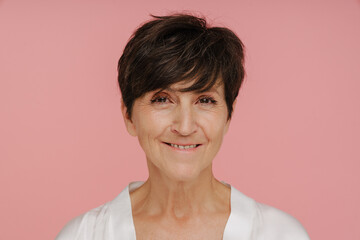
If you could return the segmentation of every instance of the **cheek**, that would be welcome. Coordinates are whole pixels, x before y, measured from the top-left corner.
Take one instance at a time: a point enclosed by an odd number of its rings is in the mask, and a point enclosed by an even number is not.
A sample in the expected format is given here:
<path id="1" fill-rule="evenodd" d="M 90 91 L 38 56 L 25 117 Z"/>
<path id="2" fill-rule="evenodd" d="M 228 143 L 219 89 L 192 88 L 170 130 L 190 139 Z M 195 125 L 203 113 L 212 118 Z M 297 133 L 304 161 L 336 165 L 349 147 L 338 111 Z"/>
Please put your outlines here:
<path id="1" fill-rule="evenodd" d="M 206 116 L 202 117 L 199 123 L 201 125 L 204 132 L 210 140 L 221 140 L 223 135 L 226 133 L 227 127 L 227 119 L 225 115 L 222 112 L 218 113 L 214 113 L 206 114 Z"/>
<path id="2" fill-rule="evenodd" d="M 135 123 L 135 125 L 139 140 L 142 145 L 146 142 L 149 144 L 162 134 L 165 131 L 169 121 L 168 120 L 165 115 L 158 112 L 152 111 L 143 111 L 141 115 L 142 116 L 137 116 L 137 120 Z"/>

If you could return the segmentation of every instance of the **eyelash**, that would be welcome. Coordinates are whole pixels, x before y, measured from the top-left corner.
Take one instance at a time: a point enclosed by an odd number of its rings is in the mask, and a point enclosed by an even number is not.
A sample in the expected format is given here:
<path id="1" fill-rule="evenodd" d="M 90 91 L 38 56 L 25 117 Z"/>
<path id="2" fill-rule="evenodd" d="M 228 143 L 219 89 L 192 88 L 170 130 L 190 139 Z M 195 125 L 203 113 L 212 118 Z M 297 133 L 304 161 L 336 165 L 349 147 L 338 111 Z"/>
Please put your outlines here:
<path id="1" fill-rule="evenodd" d="M 207 96 L 202 96 L 196 101 L 199 102 L 201 104 L 214 104 L 214 106 L 217 102 L 213 97 Z M 171 102 L 168 96 L 155 96 L 152 100 L 151 98 L 151 103 L 159 104 L 163 104 L 167 102 L 167 101 Z M 202 102 L 200 101 L 205 100 L 209 102 Z"/>
<path id="2" fill-rule="evenodd" d="M 203 96 L 199 98 L 198 102 L 199 102 L 202 104 L 214 104 L 214 106 L 217 102 L 213 97 L 207 96 Z M 205 103 L 202 103 L 200 101 L 205 99 L 209 102 Z"/>
<path id="3" fill-rule="evenodd" d="M 166 103 L 166 101 L 169 101 L 170 102 L 169 98 L 166 96 L 155 96 L 152 100 L 151 98 L 151 103 L 162 104 Z M 166 100 L 164 101 L 159 101 L 161 100 Z"/>

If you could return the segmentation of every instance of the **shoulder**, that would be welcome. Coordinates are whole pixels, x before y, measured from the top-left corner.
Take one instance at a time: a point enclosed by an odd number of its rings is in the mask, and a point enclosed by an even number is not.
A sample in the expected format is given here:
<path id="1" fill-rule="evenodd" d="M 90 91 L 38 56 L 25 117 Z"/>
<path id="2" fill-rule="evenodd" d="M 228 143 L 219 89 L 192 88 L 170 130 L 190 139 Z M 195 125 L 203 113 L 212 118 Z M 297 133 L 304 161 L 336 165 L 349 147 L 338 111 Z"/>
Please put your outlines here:
<path id="1" fill-rule="evenodd" d="M 55 240 L 61 240 L 72 239 L 76 239 L 79 231 L 82 220 L 84 216 L 84 214 L 73 219 L 66 224 L 61 230 L 56 237 Z"/>
<path id="2" fill-rule="evenodd" d="M 67 223 L 59 233 L 55 239 L 56 240 L 81 240 L 86 239 L 86 236 L 92 236 L 96 228 L 94 228 L 100 226 L 106 222 L 107 214 L 106 215 L 107 209 L 107 204 L 104 204 L 87 212 L 81 215 L 76 217 Z"/>
<path id="3" fill-rule="evenodd" d="M 109 239 L 111 234 L 115 231 L 120 236 L 132 234 L 131 229 L 132 218 L 131 211 L 131 205 L 129 197 L 128 185 L 121 193 L 112 200 L 77 217 L 68 222 L 63 228 L 57 236 L 55 240 L 77 240 L 100 239 Z"/>
<path id="4" fill-rule="evenodd" d="M 260 203 L 256 203 L 258 210 L 258 214 L 260 219 L 260 223 L 258 227 L 259 235 L 263 237 L 259 239 L 276 240 L 308 240 L 310 239 L 306 231 L 299 221 L 292 216 L 276 208 Z"/>

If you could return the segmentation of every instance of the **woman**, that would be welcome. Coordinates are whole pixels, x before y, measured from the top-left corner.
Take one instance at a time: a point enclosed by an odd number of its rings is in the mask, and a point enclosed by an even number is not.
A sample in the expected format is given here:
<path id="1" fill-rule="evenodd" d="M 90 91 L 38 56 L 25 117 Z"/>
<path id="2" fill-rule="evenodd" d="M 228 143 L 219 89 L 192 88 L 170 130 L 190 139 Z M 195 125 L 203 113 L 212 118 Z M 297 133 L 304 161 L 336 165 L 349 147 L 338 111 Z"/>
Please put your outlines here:
<path id="1" fill-rule="evenodd" d="M 132 183 L 113 200 L 72 220 L 58 235 L 57 240 L 80 239 L 215 239 L 233 240 L 237 239 L 296 240 L 304 240 L 309 239 L 304 229 L 294 218 L 279 210 L 256 202 L 229 185 L 218 181 L 214 176 L 212 170 L 212 162 L 220 147 L 224 136 L 228 129 L 238 92 L 244 77 L 244 63 L 243 45 L 237 36 L 227 28 L 208 27 L 204 19 L 182 14 L 155 18 L 138 28 L 126 46 L 118 64 L 118 79 L 122 95 L 122 111 L 126 127 L 130 134 L 137 137 L 145 153 L 149 172 L 149 177 L 145 183 L 139 182 Z"/>

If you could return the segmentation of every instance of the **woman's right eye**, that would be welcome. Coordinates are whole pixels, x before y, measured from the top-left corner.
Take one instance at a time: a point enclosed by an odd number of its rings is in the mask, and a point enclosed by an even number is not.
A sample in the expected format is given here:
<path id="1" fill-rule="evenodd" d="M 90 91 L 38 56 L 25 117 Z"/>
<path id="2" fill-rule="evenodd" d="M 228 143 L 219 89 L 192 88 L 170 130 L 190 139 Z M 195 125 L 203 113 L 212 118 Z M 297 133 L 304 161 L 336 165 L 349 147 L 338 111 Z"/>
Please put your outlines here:
<path id="1" fill-rule="evenodd" d="M 151 103 L 161 103 L 159 104 L 164 103 L 170 102 L 169 98 L 165 96 L 160 96 L 153 98 L 151 101 Z"/>

